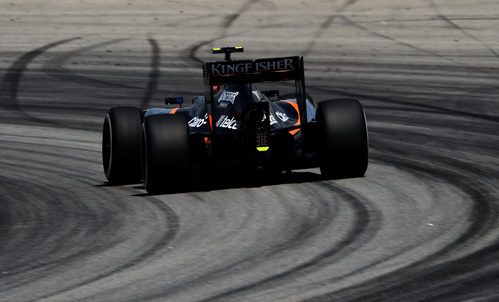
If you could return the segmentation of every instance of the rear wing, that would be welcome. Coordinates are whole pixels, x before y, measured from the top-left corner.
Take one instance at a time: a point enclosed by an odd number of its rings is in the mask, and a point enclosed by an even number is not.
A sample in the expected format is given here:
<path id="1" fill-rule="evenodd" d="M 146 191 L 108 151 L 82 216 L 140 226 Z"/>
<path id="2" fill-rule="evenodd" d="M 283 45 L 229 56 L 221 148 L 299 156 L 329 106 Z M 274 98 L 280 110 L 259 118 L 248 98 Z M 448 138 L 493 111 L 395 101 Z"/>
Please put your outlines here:
<path id="1" fill-rule="evenodd" d="M 258 59 L 257 60 L 223 61 L 206 63 L 203 67 L 203 75 L 206 84 L 210 86 L 223 84 L 244 83 L 250 83 L 276 81 L 284 81 L 303 80 L 303 57 L 293 56 L 295 57 L 285 57 Z"/>
<path id="2" fill-rule="evenodd" d="M 203 65 L 203 76 L 208 89 L 208 94 L 207 103 L 211 104 L 211 108 L 215 108 L 214 103 L 213 86 L 228 84 L 245 84 L 263 82 L 290 81 L 294 81 L 296 89 L 296 99 L 299 111 L 299 116 L 301 121 L 300 128 L 307 125 L 306 99 L 303 57 L 295 56 L 291 57 L 286 57 L 268 58 L 253 60 L 246 60 L 210 62 Z M 215 128 L 211 127 L 211 133 L 214 134 Z M 232 49 L 225 49 L 227 53 Z M 221 54 L 224 49 L 220 49 Z"/>

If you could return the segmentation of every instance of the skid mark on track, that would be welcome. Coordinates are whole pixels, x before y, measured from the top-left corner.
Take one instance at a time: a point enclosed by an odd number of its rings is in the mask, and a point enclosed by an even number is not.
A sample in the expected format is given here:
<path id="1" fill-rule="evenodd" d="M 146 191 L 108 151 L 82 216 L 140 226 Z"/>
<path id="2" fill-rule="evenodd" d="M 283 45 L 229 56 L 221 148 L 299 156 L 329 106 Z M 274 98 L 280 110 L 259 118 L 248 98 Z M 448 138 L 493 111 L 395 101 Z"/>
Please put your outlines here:
<path id="1" fill-rule="evenodd" d="M 398 270 L 350 287 L 315 297 L 309 301 L 325 302 L 334 300 L 343 301 L 405 301 L 407 297 L 423 297 L 429 299 L 445 290 L 454 290 L 461 287 L 462 283 L 452 278 L 462 278 L 463 271 L 470 272 L 469 265 L 473 263 L 474 271 L 472 275 L 480 277 L 480 271 L 490 265 L 490 259 L 498 259 L 499 241 L 497 240 L 485 248 L 466 256 L 454 260 L 443 262 L 453 252 L 473 245 L 474 240 L 479 238 L 489 231 L 493 230 L 498 214 L 498 207 L 488 196 L 486 188 L 481 186 L 479 181 L 472 181 L 475 173 L 481 173 L 475 167 L 457 160 L 433 154 L 425 155 L 433 161 L 443 164 L 447 169 L 440 165 L 438 169 L 432 166 L 421 164 L 421 161 L 412 161 L 402 156 L 393 155 L 400 153 L 389 144 L 379 149 L 375 160 L 416 172 L 422 175 L 428 174 L 439 178 L 464 191 L 474 201 L 469 215 L 470 225 L 457 239 L 429 256 Z M 474 280 L 471 276 L 467 280 Z M 378 141 L 378 146 L 382 145 Z M 454 167 L 459 167 L 457 171 Z"/>
<path id="2" fill-rule="evenodd" d="M 351 228 L 341 241 L 331 248 L 309 260 L 296 266 L 291 269 L 265 278 L 257 282 L 245 285 L 222 293 L 204 300 L 205 301 L 213 301 L 234 298 L 236 296 L 255 289 L 261 290 L 265 287 L 273 288 L 280 284 L 286 284 L 289 280 L 295 278 L 298 274 L 301 278 L 305 274 L 314 272 L 317 268 L 329 265 L 349 255 L 369 242 L 381 228 L 382 214 L 371 205 L 366 205 L 365 200 L 360 200 L 357 196 L 342 188 L 331 183 L 317 183 L 323 189 L 335 192 L 341 195 L 346 202 L 349 203 L 354 211 L 354 221 Z"/>
<path id="3" fill-rule="evenodd" d="M 187 53 L 188 51 L 188 56 L 184 59 L 192 66 L 198 68 L 204 63 L 204 61 L 200 59 L 197 55 L 198 50 L 202 47 L 210 44 L 214 42 L 228 37 L 228 35 L 224 34 L 221 35 L 214 38 L 203 41 L 196 44 L 188 48 Z M 243 32 L 238 32 L 233 34 L 236 36 Z"/>
<path id="4" fill-rule="evenodd" d="M 493 55 L 497 58 L 499 58 L 499 53 L 486 44 L 484 43 L 475 36 L 465 30 L 454 22 L 449 19 L 446 16 L 442 15 L 438 15 L 439 18 L 444 21 L 463 34 L 469 37 L 480 44 L 485 48 Z"/>
<path id="5" fill-rule="evenodd" d="M 446 56 L 433 51 L 429 50 L 419 47 L 407 42 L 402 41 L 391 36 L 374 31 L 360 24 L 345 16 L 341 16 L 345 23 L 357 28 L 370 34 L 377 37 L 388 40 L 393 42 L 407 47 L 418 51 L 419 52 L 428 54 L 432 56 L 440 58 L 449 62 L 451 62 L 460 66 L 466 67 L 467 69 L 486 74 L 491 74 L 495 77 L 497 77 L 496 72 L 491 71 L 487 69 L 482 68 L 473 66 L 456 60 L 451 57 Z"/>
<path id="6" fill-rule="evenodd" d="M 350 6 L 356 3 L 359 0 L 348 0 L 343 3 L 341 7 L 339 8 L 331 15 L 320 24 L 320 30 L 318 33 L 319 36 L 329 27 L 338 16 L 338 14 L 342 13 L 343 12 Z"/>
<path id="7" fill-rule="evenodd" d="M 91 50 L 118 43 L 128 40 L 123 38 L 96 43 L 88 46 L 82 47 L 72 51 L 67 52 L 50 60 L 42 66 L 42 71 L 54 77 L 63 81 L 72 81 L 81 85 L 92 87 L 100 87 L 104 88 L 113 87 L 141 90 L 145 89 L 143 87 L 121 84 L 119 83 L 106 81 L 85 76 L 76 74 L 67 68 L 62 67 L 65 63 L 67 61 L 78 54 L 87 52 Z M 141 103 L 142 108 L 146 107 L 152 98 L 157 87 L 160 75 L 160 58 L 161 50 L 157 40 L 153 38 L 149 38 L 148 41 L 151 47 L 151 56 L 150 69 L 148 77 L 148 81 L 145 90 Z"/>
<path id="8" fill-rule="evenodd" d="M 12 110 L 17 112 L 22 116 L 33 122 L 40 123 L 58 124 L 53 122 L 37 118 L 30 115 L 23 111 L 21 107 L 19 106 L 17 97 L 19 85 L 25 70 L 30 62 L 48 50 L 57 46 L 74 41 L 75 40 L 80 39 L 80 37 L 75 37 L 71 38 L 65 39 L 50 43 L 30 51 L 18 58 L 9 68 L 3 78 L 0 89 L 0 106 L 8 110 Z"/>
<path id="9" fill-rule="evenodd" d="M 149 38 L 148 41 L 151 47 L 151 51 L 152 55 L 151 57 L 149 77 L 145 93 L 142 99 L 141 108 L 145 108 L 149 102 L 152 98 L 157 87 L 160 75 L 160 67 L 159 69 L 161 59 L 160 55 L 161 51 L 160 47 L 157 41 L 153 38 Z"/>
<path id="10" fill-rule="evenodd" d="M 51 76 L 62 81 L 71 81 L 78 84 L 91 87 L 99 87 L 104 88 L 113 87 L 133 89 L 144 89 L 141 87 L 133 86 L 96 79 L 76 74 L 70 70 L 62 66 L 66 61 L 79 54 L 87 52 L 92 50 L 124 41 L 129 39 L 115 39 L 97 43 L 79 48 L 56 56 L 45 63 L 42 68 L 42 71 Z"/>
<path id="11" fill-rule="evenodd" d="M 10 67 L 7 71 L 2 81 L 0 89 L 0 106 L 7 110 L 11 110 L 16 112 L 22 117 L 31 122 L 52 125 L 65 128 L 68 127 L 60 123 L 45 119 L 38 118 L 23 111 L 18 102 L 18 88 L 23 75 L 29 63 L 42 54 L 51 48 L 80 39 L 80 37 L 76 37 L 53 42 L 28 52 L 17 59 Z M 92 87 L 114 87 L 143 90 L 144 88 L 100 80 L 75 74 L 71 71 L 61 66 L 72 57 L 80 53 L 108 45 L 114 44 L 129 39 L 116 39 L 108 41 L 102 42 L 76 49 L 55 57 L 44 64 L 41 69 L 45 73 L 62 81 L 71 81 Z M 160 47 L 155 39 L 148 39 L 152 49 L 151 64 L 148 82 L 142 100 L 141 105 L 145 108 L 152 97 L 157 87 L 160 74 L 159 68 L 160 62 Z"/>
<path id="12" fill-rule="evenodd" d="M 478 119 L 486 121 L 495 122 L 499 122 L 499 117 L 496 116 L 486 115 L 475 113 L 439 107 L 434 105 L 430 105 L 417 103 L 406 101 L 396 100 L 391 98 L 385 97 L 346 92 L 346 91 L 330 89 L 317 86 L 313 85 L 307 85 L 311 88 L 316 91 L 321 91 L 327 93 L 332 93 L 339 94 L 345 96 L 359 99 L 372 100 L 382 103 L 394 104 L 405 105 L 428 109 L 435 110 L 448 115 L 454 115 Z"/>
<path id="13" fill-rule="evenodd" d="M 238 11 L 233 14 L 227 16 L 222 26 L 223 26 L 224 30 L 226 30 L 231 27 L 236 20 L 245 12 L 249 9 L 251 5 L 256 3 L 260 3 L 267 7 L 269 9 L 273 9 L 275 8 L 275 4 L 270 1 L 260 0 L 247 0 L 241 7 Z"/>
<path id="14" fill-rule="evenodd" d="M 166 248 L 176 237 L 180 227 L 180 220 L 179 218 L 173 209 L 163 202 L 153 198 L 148 199 L 148 201 L 156 206 L 164 215 L 167 222 L 167 230 L 159 240 L 150 248 L 146 250 L 130 261 L 122 265 L 117 267 L 112 270 L 91 278 L 87 280 L 45 296 L 37 298 L 40 300 L 53 297 L 68 292 L 72 290 L 103 279 L 128 269 L 133 267 L 153 256 L 160 251 Z M 87 298 L 92 300 L 92 296 Z"/>
<path id="15" fill-rule="evenodd" d="M 324 33 L 330 26 L 339 15 L 340 14 L 345 11 L 348 7 L 355 4 L 359 0 L 346 0 L 341 6 L 341 7 L 336 10 L 333 14 L 328 17 L 320 24 L 319 28 L 314 34 L 311 42 L 309 42 L 307 47 L 305 51 L 304 52 L 304 56 L 308 56 L 311 52 L 315 46 L 315 45 L 320 38 Z"/>
<path id="16" fill-rule="evenodd" d="M 231 15 L 227 16 L 222 24 L 222 30 L 221 34 L 214 38 L 209 39 L 195 44 L 187 49 L 188 57 L 187 55 L 186 61 L 192 66 L 197 67 L 204 62 L 197 55 L 198 50 L 202 47 L 216 41 L 227 37 L 229 31 L 238 18 L 245 12 L 254 4 L 262 1 L 262 0 L 258 0 L 254 1 L 250 0 L 246 0 L 238 11 Z M 271 2 L 267 1 L 263 1 L 268 6 L 274 6 Z"/>
<path id="17" fill-rule="evenodd" d="M 248 10 L 251 5 L 253 1 L 251 0 L 247 0 L 241 7 L 237 12 L 231 15 L 227 16 L 225 20 L 222 25 L 224 29 L 230 28 L 233 24 L 240 16 L 243 13 Z M 253 2 L 257 2 L 259 1 L 255 1 Z"/>
<path id="18" fill-rule="evenodd" d="M 10 212 L 16 214 L 17 226 L 22 220 L 21 229 L 10 226 L 6 229 L 8 233 L 2 239 L 4 245 L 0 249 L 3 256 L 0 266 L 9 274 L 0 276 L 1 292 L 26 285 L 46 276 L 55 271 L 59 268 L 85 258 L 95 256 L 114 245 L 120 242 L 116 239 L 109 240 L 105 246 L 97 244 L 92 240 L 84 241 L 100 231 L 105 230 L 111 234 L 115 233 L 116 229 L 115 220 L 109 218 L 111 213 L 103 209 L 93 215 L 88 213 L 94 213 L 92 206 L 75 199 L 68 203 L 68 196 L 60 196 L 56 189 L 46 185 L 41 184 L 37 178 L 47 178 L 46 175 L 57 175 L 64 179 L 73 180 L 78 177 L 73 171 L 69 172 L 64 169 L 54 167 L 52 161 L 29 158 L 29 164 L 47 168 L 32 170 L 26 167 L 25 156 L 19 155 L 19 164 L 9 164 L 6 168 L 16 172 L 36 174 L 35 180 L 20 180 L 13 181 L 9 178 L 0 177 L 8 192 L 3 195 L 11 206 Z M 81 249 L 71 250 L 67 248 L 69 243 L 74 241 L 76 237 L 80 237 L 83 242 L 87 242 Z M 33 155 L 32 149 L 20 146 L 16 148 L 12 148 L 10 154 L 22 154 L 28 152 Z M 18 203 L 19 196 L 11 192 L 25 192 L 27 187 L 31 188 L 27 195 L 22 195 L 26 202 Z M 67 189 L 66 193 L 70 196 L 78 196 L 72 189 Z M 45 158 L 56 155 L 53 153 L 40 153 Z M 36 252 L 19 254 L 19 250 Z M 57 150 L 57 158 L 61 159 L 60 149 Z M 55 224 L 53 217 L 61 216 Z M 62 154 L 63 159 L 72 157 Z M 27 239 L 19 242 L 23 236 Z M 35 195 L 37 198 L 28 198 Z M 97 199 L 105 197 L 100 195 Z"/>
<path id="19" fill-rule="evenodd" d="M 499 53 L 495 50 L 472 34 L 465 30 L 453 21 L 451 20 L 441 13 L 438 7 L 435 2 L 436 1 L 430 0 L 430 6 L 434 9 L 437 14 L 437 17 L 441 20 L 445 22 L 458 31 L 464 35 L 470 38 L 481 45 L 497 58 L 499 58 Z"/>
<path id="20" fill-rule="evenodd" d="M 164 299 L 186 290 L 184 288 L 191 288 L 203 283 L 208 279 L 214 280 L 220 278 L 224 278 L 230 275 L 235 275 L 239 273 L 252 268 L 256 265 L 265 262 L 274 257 L 279 257 L 280 253 L 298 248 L 310 237 L 317 233 L 320 233 L 330 222 L 335 220 L 339 211 L 337 203 L 332 203 L 328 200 L 323 199 L 319 195 L 311 197 L 313 200 L 317 199 L 317 204 L 312 207 L 319 213 L 317 219 L 308 219 L 302 224 L 300 224 L 300 229 L 292 234 L 286 241 L 274 246 L 263 254 L 251 254 L 235 262 L 227 263 L 227 265 L 205 274 L 189 281 L 178 286 L 168 288 L 163 292 L 149 296 L 145 300 L 164 298 Z"/>
<path id="21" fill-rule="evenodd" d="M 211 43 L 215 41 L 223 38 L 224 36 L 223 37 L 222 35 L 215 38 L 203 41 L 196 44 L 190 47 L 188 50 L 187 62 L 189 62 L 191 66 L 199 67 L 200 65 L 204 63 L 197 55 L 198 50 L 202 47 Z"/>

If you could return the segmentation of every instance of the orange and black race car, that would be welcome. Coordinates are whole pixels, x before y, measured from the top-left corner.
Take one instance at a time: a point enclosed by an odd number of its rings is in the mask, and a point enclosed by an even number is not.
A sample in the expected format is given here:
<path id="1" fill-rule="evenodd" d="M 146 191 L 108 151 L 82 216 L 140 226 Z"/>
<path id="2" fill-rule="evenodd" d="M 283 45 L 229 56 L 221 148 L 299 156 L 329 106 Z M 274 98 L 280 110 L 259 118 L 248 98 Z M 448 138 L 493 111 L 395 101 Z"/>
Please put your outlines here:
<path id="1" fill-rule="evenodd" d="M 225 60 L 205 63 L 203 67 L 203 74 L 206 86 L 206 95 L 193 98 L 191 107 L 182 107 L 183 97 L 166 98 L 165 103 L 176 108 L 152 108 L 116 107 L 109 110 L 106 115 L 103 128 L 102 152 L 105 175 L 110 183 L 119 184 L 142 182 L 148 192 L 176 191 L 191 184 L 193 172 L 209 174 L 222 168 L 243 171 L 249 175 L 256 171 L 276 171 L 320 167 L 321 174 L 327 178 L 363 177 L 368 165 L 368 137 L 364 112 L 360 103 L 354 99 L 337 99 L 322 101 L 317 106 L 305 90 L 303 58 L 298 56 L 260 59 L 256 60 L 231 60 L 231 53 L 244 51 L 242 47 L 213 48 L 212 52 L 225 54 Z"/>

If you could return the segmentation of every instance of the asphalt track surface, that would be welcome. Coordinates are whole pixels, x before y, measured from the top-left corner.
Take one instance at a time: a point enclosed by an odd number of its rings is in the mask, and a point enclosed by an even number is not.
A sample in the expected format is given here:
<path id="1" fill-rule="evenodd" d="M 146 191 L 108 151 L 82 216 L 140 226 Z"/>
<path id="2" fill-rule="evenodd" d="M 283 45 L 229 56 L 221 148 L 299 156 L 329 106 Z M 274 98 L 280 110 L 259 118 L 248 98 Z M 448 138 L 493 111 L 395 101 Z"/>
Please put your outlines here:
<path id="1" fill-rule="evenodd" d="M 220 1 L 31 1 L 0 1 L 0 301 L 474 301 L 499 301 L 499 3 L 495 1 L 388 1 Z M 164 96 L 203 94 L 200 62 L 210 59 L 210 47 L 243 44 L 249 58 L 294 55 L 305 55 L 308 92 L 318 100 L 344 96 L 359 98 L 366 109 L 370 138 L 370 165 L 365 178 L 321 181 L 317 169 L 295 172 L 289 177 L 257 185 L 232 185 L 230 169 L 211 188 L 183 193 L 148 196 L 140 185 L 114 187 L 106 185 L 101 165 L 100 132 L 105 110 L 117 105 L 158 106 Z"/>

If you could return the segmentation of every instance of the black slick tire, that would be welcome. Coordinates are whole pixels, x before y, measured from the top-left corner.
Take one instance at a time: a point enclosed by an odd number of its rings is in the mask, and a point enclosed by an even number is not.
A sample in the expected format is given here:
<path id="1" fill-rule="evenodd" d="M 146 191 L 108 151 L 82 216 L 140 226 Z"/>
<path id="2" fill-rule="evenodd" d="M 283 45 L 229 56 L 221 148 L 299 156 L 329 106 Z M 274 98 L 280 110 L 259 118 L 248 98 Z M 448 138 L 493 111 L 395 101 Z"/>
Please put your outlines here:
<path id="1" fill-rule="evenodd" d="M 320 102 L 317 107 L 316 119 L 319 124 L 320 134 L 320 166 L 321 174 L 326 178 L 347 178 L 364 176 L 368 165 L 368 136 L 364 111 L 358 100 L 354 99 L 333 99 Z"/>
<path id="2" fill-rule="evenodd" d="M 141 157 L 142 113 L 141 109 L 133 107 L 113 107 L 106 114 L 103 126 L 102 151 L 103 165 L 105 174 L 110 184 L 124 184 L 139 183 L 141 180 Z"/>
<path id="3" fill-rule="evenodd" d="M 183 191 L 187 188 L 191 181 L 191 169 L 189 149 L 189 131 L 187 123 L 183 116 L 166 114 L 164 115 L 153 115 L 145 118 L 144 122 L 143 137 L 144 141 L 143 146 L 143 164 L 144 186 L 149 194 L 155 194 L 167 192 L 178 192 Z"/>

